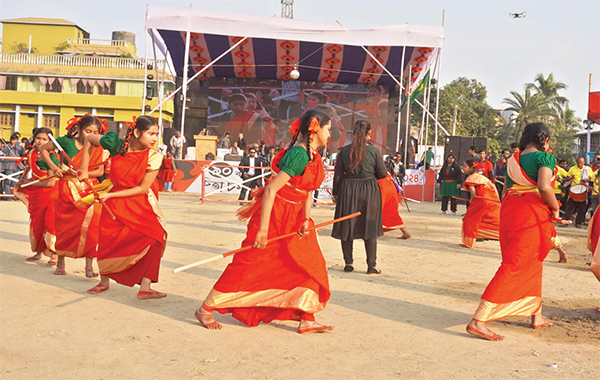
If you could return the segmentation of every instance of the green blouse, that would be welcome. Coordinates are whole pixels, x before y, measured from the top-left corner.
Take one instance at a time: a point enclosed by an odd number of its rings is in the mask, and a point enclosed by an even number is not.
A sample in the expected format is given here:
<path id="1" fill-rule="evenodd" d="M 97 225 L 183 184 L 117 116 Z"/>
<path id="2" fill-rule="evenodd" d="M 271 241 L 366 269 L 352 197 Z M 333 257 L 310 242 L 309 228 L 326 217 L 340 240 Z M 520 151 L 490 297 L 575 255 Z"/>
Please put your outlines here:
<path id="1" fill-rule="evenodd" d="M 537 182 L 538 174 L 539 169 L 543 167 L 550 168 L 553 172 L 556 166 L 556 161 L 555 157 L 551 154 L 546 152 L 540 151 L 537 151 L 529 153 L 520 155 L 520 166 L 530 179 Z M 515 183 L 507 174 L 506 179 L 506 184 L 509 188 Z"/>
<path id="2" fill-rule="evenodd" d="M 116 132 L 110 131 L 100 139 L 100 144 L 102 148 L 110 152 L 110 158 L 120 154 L 122 145 L 124 140 L 119 138 Z"/>
<path id="3" fill-rule="evenodd" d="M 75 144 L 75 138 L 70 138 L 65 135 L 65 136 L 58 137 L 56 140 L 64 150 L 69 157 L 71 158 L 75 156 L 79 151 Z"/>
<path id="4" fill-rule="evenodd" d="M 294 146 L 286 153 L 279 164 L 279 169 L 292 177 L 300 175 L 304 173 L 306 167 L 309 163 L 309 160 L 306 149 L 300 146 Z"/>

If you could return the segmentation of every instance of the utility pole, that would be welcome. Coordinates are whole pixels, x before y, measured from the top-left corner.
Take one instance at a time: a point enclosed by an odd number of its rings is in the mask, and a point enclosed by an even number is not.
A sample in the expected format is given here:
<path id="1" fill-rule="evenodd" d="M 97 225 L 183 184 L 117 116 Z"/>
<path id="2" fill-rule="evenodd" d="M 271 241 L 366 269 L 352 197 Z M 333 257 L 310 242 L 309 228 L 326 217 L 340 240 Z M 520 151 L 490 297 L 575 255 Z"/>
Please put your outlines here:
<path id="1" fill-rule="evenodd" d="M 454 107 L 453 117 L 452 132 L 452 136 L 455 136 L 456 134 L 455 132 L 457 120 L 457 115 L 458 107 L 456 104 Z"/>
<path id="2" fill-rule="evenodd" d="M 282 9 L 281 12 L 281 16 L 282 18 L 286 18 L 293 19 L 293 6 L 294 0 L 281 0 Z"/>

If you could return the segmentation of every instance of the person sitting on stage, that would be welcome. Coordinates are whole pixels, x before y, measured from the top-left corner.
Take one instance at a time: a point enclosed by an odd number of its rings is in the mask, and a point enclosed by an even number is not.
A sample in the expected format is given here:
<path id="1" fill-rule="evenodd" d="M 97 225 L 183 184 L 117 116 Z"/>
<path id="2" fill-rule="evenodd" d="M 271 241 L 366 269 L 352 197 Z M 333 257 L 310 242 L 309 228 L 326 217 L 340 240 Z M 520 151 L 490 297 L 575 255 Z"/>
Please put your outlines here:
<path id="1" fill-rule="evenodd" d="M 500 208 L 500 202 L 498 194 L 493 182 L 477 172 L 477 163 L 472 159 L 468 159 L 463 164 L 462 170 L 468 176 L 463 185 L 464 189 L 471 193 L 470 204 L 463 219 L 462 228 L 462 245 L 468 248 L 474 248 L 477 239 L 499 240 Z"/>
<path id="2" fill-rule="evenodd" d="M 316 150 L 326 145 L 330 134 L 331 121 L 325 113 L 315 110 L 309 110 L 289 128 L 293 138 L 288 148 L 278 153 L 273 161 L 272 169 L 276 173 L 266 186 L 259 189 L 254 200 L 237 211 L 241 220 L 249 218 L 246 237 L 242 243 L 242 247 L 252 246 L 252 249 L 236 254 L 195 314 L 199 322 L 208 329 L 222 329 L 221 325 L 212 318 L 214 310 L 222 314 L 231 313 L 233 317 L 248 326 L 257 326 L 260 322 L 268 323 L 274 320 L 299 320 L 298 333 L 330 331 L 334 328 L 315 322 L 314 314 L 324 309 L 330 296 L 327 268 L 315 232 L 305 231 L 315 224 L 310 217 L 312 192 L 320 186 L 325 176 L 323 162 Z M 298 236 L 269 243 L 274 237 L 296 232 Z"/>

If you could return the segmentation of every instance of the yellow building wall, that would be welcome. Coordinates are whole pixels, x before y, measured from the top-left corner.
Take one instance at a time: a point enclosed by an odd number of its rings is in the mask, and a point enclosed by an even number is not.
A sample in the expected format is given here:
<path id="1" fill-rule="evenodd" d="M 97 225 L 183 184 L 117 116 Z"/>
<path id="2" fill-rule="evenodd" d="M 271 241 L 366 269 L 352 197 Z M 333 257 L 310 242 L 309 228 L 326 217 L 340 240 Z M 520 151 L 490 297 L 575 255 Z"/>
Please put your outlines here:
<path id="1" fill-rule="evenodd" d="M 63 42 L 66 42 L 68 38 L 79 38 L 84 36 L 79 27 L 74 26 L 23 24 L 3 23 L 2 51 L 7 52 L 13 52 L 15 44 L 23 43 L 27 46 L 29 43 L 29 36 L 32 36 L 31 47 L 37 49 L 36 53 L 41 54 L 54 54 L 56 46 Z"/>

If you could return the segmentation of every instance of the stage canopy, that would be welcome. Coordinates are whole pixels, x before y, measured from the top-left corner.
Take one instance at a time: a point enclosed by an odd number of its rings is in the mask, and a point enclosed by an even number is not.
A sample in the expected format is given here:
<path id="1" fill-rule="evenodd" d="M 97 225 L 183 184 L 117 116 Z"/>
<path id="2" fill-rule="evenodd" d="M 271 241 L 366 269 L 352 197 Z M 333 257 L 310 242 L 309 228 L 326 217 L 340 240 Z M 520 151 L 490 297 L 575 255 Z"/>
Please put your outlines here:
<path id="1" fill-rule="evenodd" d="M 439 54 L 444 36 L 442 27 L 414 25 L 400 25 L 367 29 L 347 30 L 337 24 L 326 24 L 274 17 L 218 13 L 200 10 L 148 7 L 147 28 L 155 43 L 163 52 L 167 52 L 177 75 L 183 78 L 186 44 L 186 33 L 190 32 L 188 68 L 188 77 L 192 76 L 229 49 L 242 38 L 249 36 L 247 40 L 220 59 L 200 76 L 199 80 L 207 80 L 212 77 L 275 79 L 290 80 L 289 74 L 296 66 L 300 74 L 299 80 L 344 83 L 377 84 L 394 87 L 398 85 L 360 45 L 364 46 L 398 81 L 402 72 L 406 79 L 408 67 L 412 67 L 411 83 L 416 86 Z"/>

